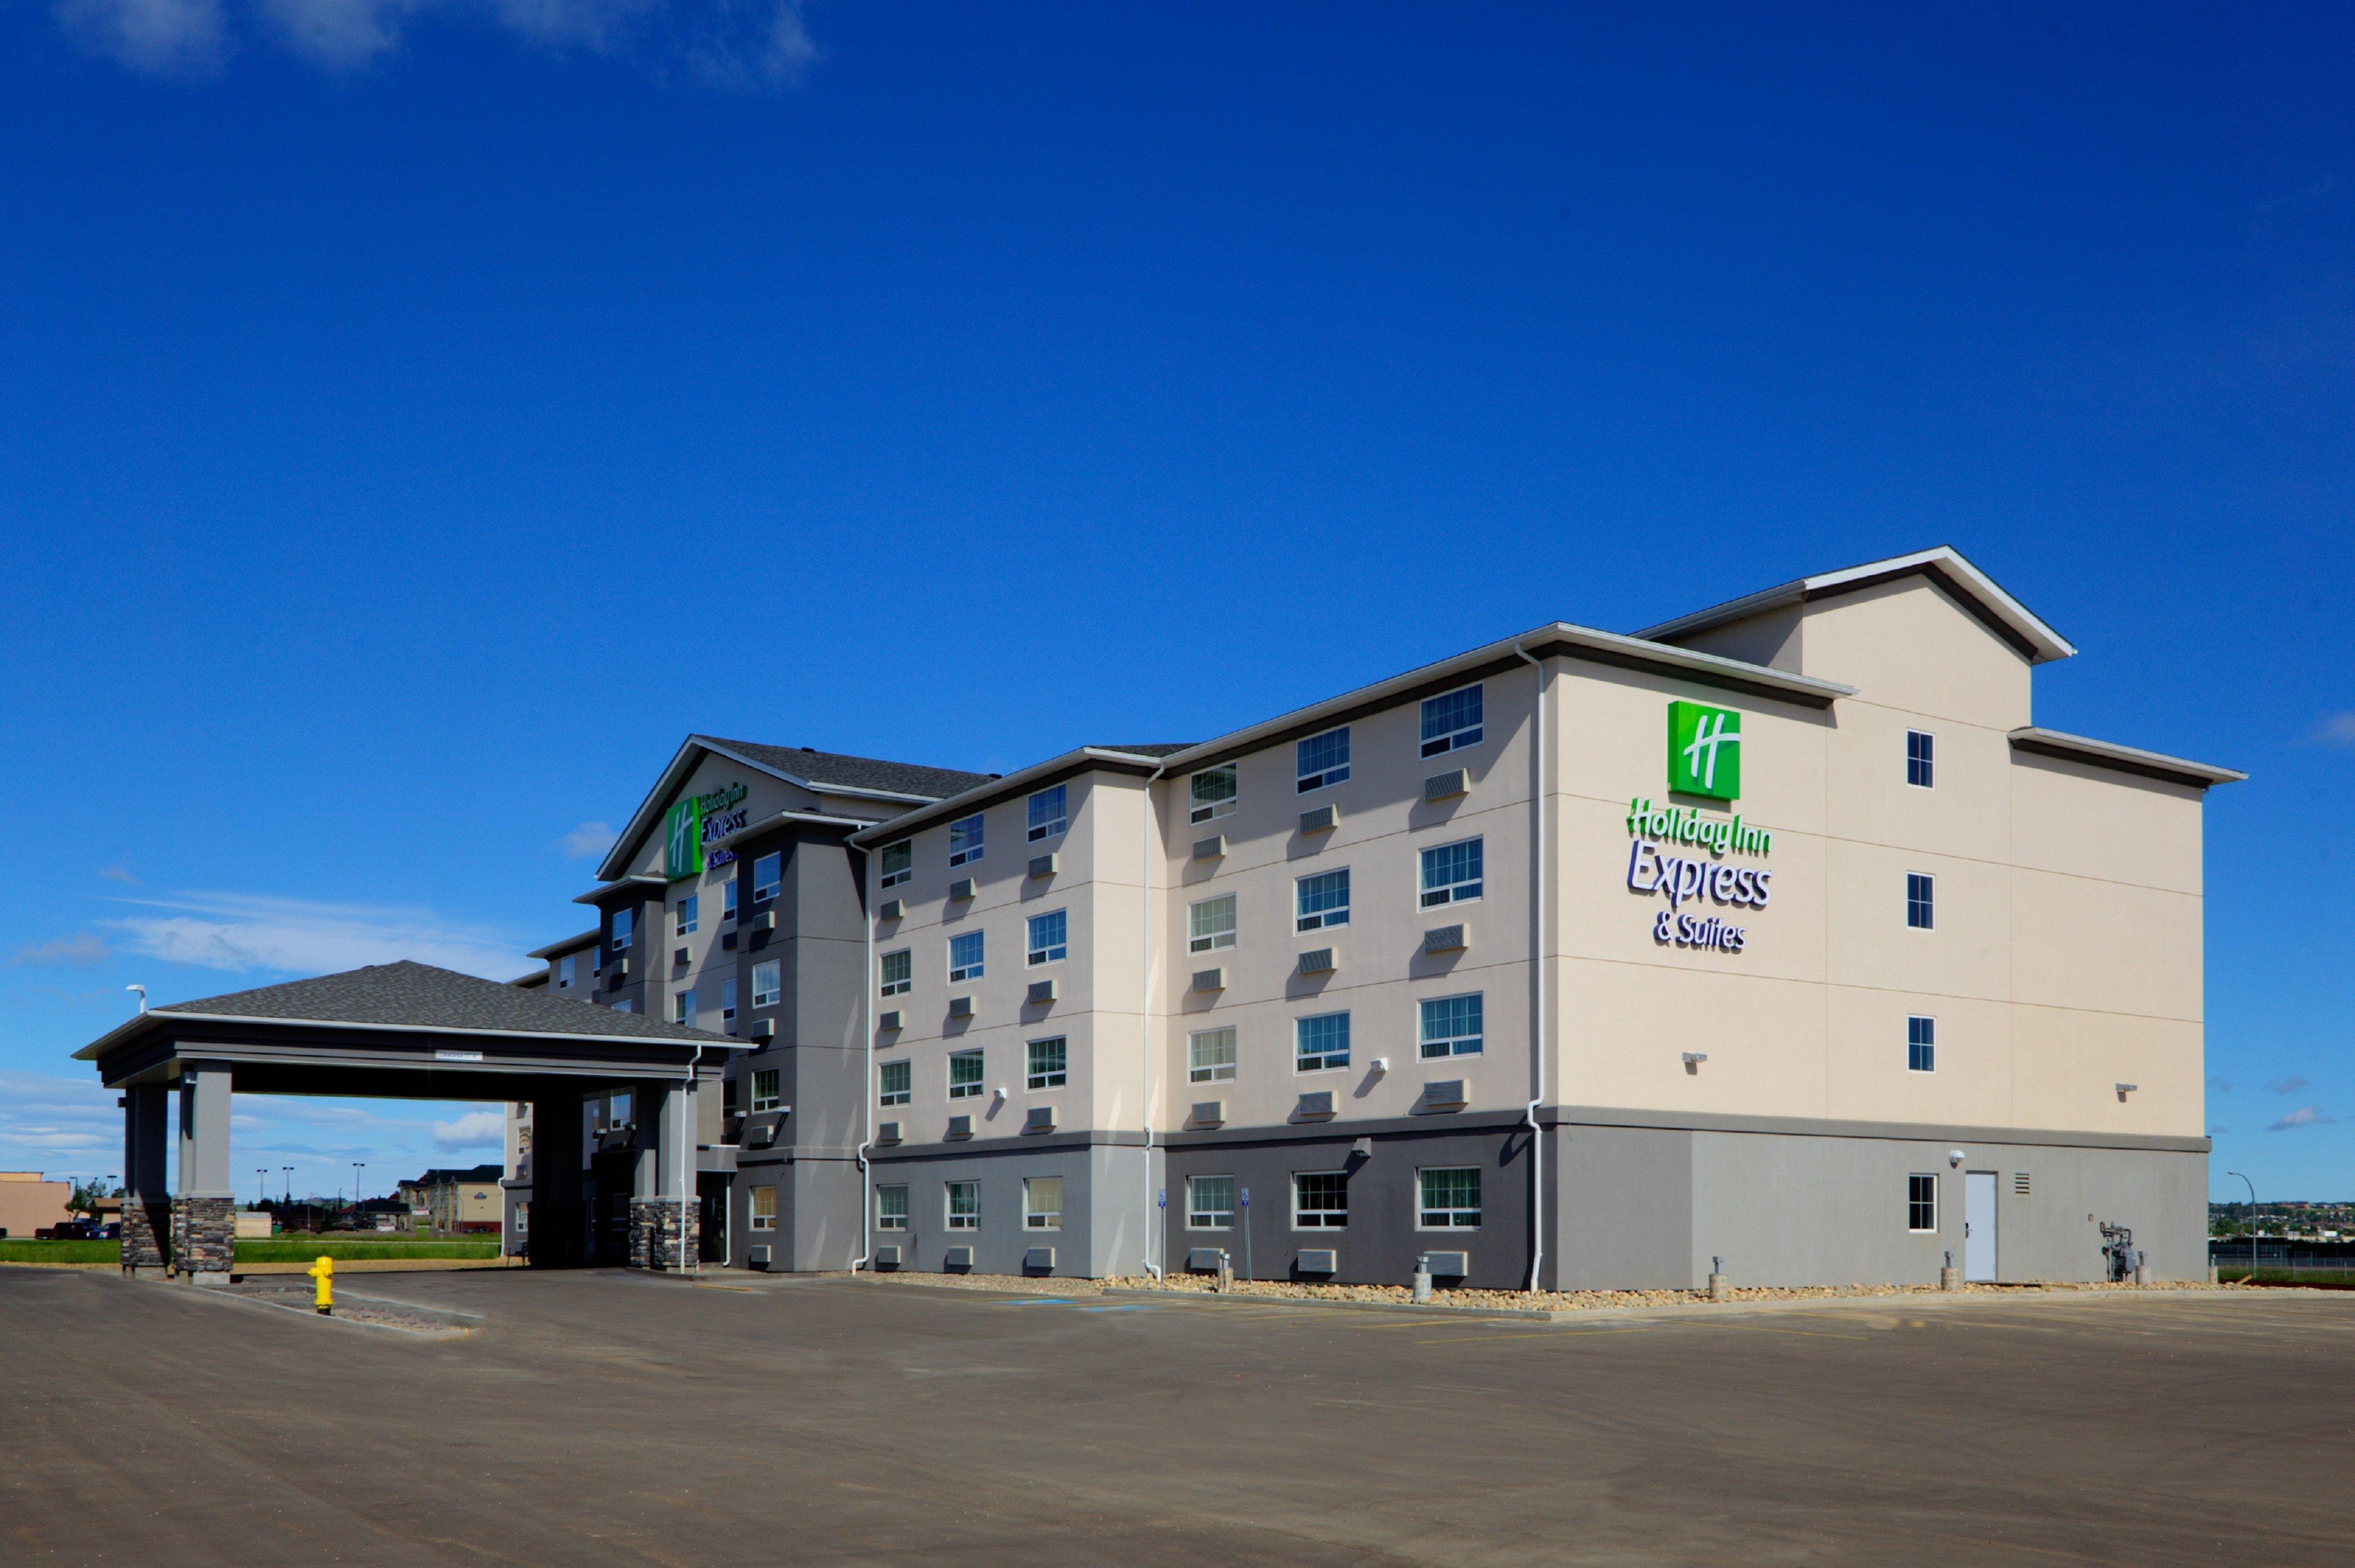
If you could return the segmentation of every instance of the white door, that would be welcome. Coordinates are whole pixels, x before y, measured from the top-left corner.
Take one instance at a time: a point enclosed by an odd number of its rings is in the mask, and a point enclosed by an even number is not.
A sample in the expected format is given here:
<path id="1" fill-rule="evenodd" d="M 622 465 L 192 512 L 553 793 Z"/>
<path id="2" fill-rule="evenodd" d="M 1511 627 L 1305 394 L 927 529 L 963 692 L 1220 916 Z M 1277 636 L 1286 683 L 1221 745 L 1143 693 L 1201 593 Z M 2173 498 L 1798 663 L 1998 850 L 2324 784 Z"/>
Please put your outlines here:
<path id="1" fill-rule="evenodd" d="M 1966 1173 L 1966 1196 L 1964 1277 L 1968 1282 L 1994 1282 L 1997 1278 L 1997 1173 L 1974 1171 Z"/>

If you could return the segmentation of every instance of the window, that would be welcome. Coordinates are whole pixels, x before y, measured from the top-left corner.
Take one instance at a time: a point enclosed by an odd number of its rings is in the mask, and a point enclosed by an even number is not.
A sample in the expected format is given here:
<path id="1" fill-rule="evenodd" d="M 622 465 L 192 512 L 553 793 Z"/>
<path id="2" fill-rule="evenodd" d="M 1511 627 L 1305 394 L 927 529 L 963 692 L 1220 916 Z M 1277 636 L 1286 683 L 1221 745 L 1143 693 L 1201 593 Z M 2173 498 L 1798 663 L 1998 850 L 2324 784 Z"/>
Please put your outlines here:
<path id="1" fill-rule="evenodd" d="M 1035 842 L 1064 833 L 1067 827 L 1067 786 L 1060 784 L 1031 795 L 1028 798 L 1028 818 L 1027 841 Z"/>
<path id="2" fill-rule="evenodd" d="M 903 1184 L 892 1185 L 879 1185 L 876 1189 L 877 1210 L 876 1224 L 879 1231 L 905 1232 L 909 1227 L 909 1188 Z"/>
<path id="3" fill-rule="evenodd" d="M 1236 928 L 1236 899 L 1234 894 L 1227 894 L 1190 904 L 1188 914 L 1188 952 L 1198 954 L 1228 949 L 1234 946 Z"/>
<path id="4" fill-rule="evenodd" d="M 1934 926 L 1934 878 L 1929 875 L 1908 872 L 1906 881 L 1906 923 L 1910 928 L 1928 930 Z"/>
<path id="5" fill-rule="evenodd" d="M 1305 793 L 1346 781 L 1349 775 L 1349 730 L 1346 727 L 1302 740 L 1296 743 L 1296 793 Z"/>
<path id="6" fill-rule="evenodd" d="M 1188 1230 L 1225 1230 L 1232 1228 L 1235 1216 L 1235 1178 L 1231 1175 L 1189 1177 L 1186 1188 L 1186 1225 Z"/>
<path id="7" fill-rule="evenodd" d="M 1067 955 L 1067 919 L 1065 911 L 1054 911 L 1029 918 L 1027 923 L 1028 940 L 1026 961 L 1028 965 L 1037 965 L 1063 960 Z"/>
<path id="8" fill-rule="evenodd" d="M 1063 1036 L 1028 1042 L 1027 1050 L 1028 1069 L 1026 1085 L 1028 1090 L 1037 1091 L 1064 1087 L 1067 1080 L 1067 1040 Z"/>
<path id="9" fill-rule="evenodd" d="M 951 1100 L 977 1097 L 983 1093 L 984 1064 L 983 1051 L 977 1049 L 952 1053 L 948 1057 L 948 1096 Z"/>
<path id="10" fill-rule="evenodd" d="M 880 886 L 889 889 L 908 882 L 912 878 L 912 839 L 903 839 L 882 847 L 880 850 Z"/>
<path id="11" fill-rule="evenodd" d="M 750 1227 L 754 1232 L 773 1232 L 776 1229 L 778 1208 L 777 1190 L 773 1185 L 751 1189 Z"/>
<path id="12" fill-rule="evenodd" d="M 626 1014 L 634 1012 L 634 1002 L 631 999 L 625 998 L 611 1004 L 613 1011 Z"/>
<path id="13" fill-rule="evenodd" d="M 614 911 L 612 915 L 610 946 L 616 953 L 627 951 L 631 945 L 634 925 L 634 912 L 627 908 Z"/>
<path id="14" fill-rule="evenodd" d="M 1908 1019 L 1908 1071 L 1919 1072 L 1934 1072 L 1935 1059 L 1934 1019 L 1928 1017 L 1914 1016 Z"/>
<path id="15" fill-rule="evenodd" d="M 570 988 L 574 983 L 576 972 L 576 959 L 570 955 L 560 959 L 559 965 L 559 988 Z"/>
<path id="16" fill-rule="evenodd" d="M 1478 838 L 1427 848 L 1421 852 L 1421 907 L 1431 908 L 1481 898 L 1483 888 L 1484 860 L 1483 839 Z"/>
<path id="17" fill-rule="evenodd" d="M 1342 1068 L 1349 1065 L 1350 1016 L 1347 1011 L 1300 1018 L 1295 1021 L 1296 1071 L 1304 1072 Z"/>
<path id="18" fill-rule="evenodd" d="M 1931 733 L 1916 731 L 1908 731 L 1906 736 L 1906 781 L 1909 785 L 1928 789 L 1934 786 L 1934 741 Z"/>
<path id="19" fill-rule="evenodd" d="M 879 1064 L 879 1103 L 885 1106 L 903 1105 L 911 1104 L 912 1065 L 907 1059 Z"/>
<path id="20" fill-rule="evenodd" d="M 984 816 L 976 814 L 951 823 L 949 829 L 949 849 L 948 864 L 952 869 L 984 859 Z"/>
<path id="21" fill-rule="evenodd" d="M 782 1104 L 781 1086 L 781 1069 L 756 1069 L 751 1075 L 751 1110 L 754 1115 L 776 1111 Z"/>
<path id="22" fill-rule="evenodd" d="M 1295 1172 L 1293 1179 L 1294 1228 L 1301 1230 L 1346 1228 L 1348 1217 L 1347 1174 L 1337 1172 Z"/>
<path id="23" fill-rule="evenodd" d="M 1023 1179 L 1025 1230 L 1053 1231 L 1062 1228 L 1064 1179 L 1059 1177 L 1035 1177 Z"/>
<path id="24" fill-rule="evenodd" d="M 1421 705 L 1421 756 L 1428 758 L 1479 743 L 1483 737 L 1483 687 L 1477 685 L 1424 700 Z"/>
<path id="25" fill-rule="evenodd" d="M 1350 886 L 1349 872 L 1347 869 L 1296 879 L 1297 932 L 1305 933 L 1347 924 L 1349 917 Z"/>
<path id="26" fill-rule="evenodd" d="M 886 997 L 905 994 L 912 989 L 912 950 L 900 950 L 880 955 L 879 965 L 880 994 Z"/>
<path id="27" fill-rule="evenodd" d="M 1236 1075 L 1236 1030 L 1231 1027 L 1193 1032 L 1189 1037 L 1188 1054 L 1189 1083 L 1197 1083 L 1232 1081 Z"/>
<path id="28" fill-rule="evenodd" d="M 732 976 L 722 980 L 722 1021 L 731 1021 L 737 1017 L 737 981 Z"/>
<path id="29" fill-rule="evenodd" d="M 975 1180 L 945 1182 L 946 1228 L 950 1231 L 976 1231 L 978 1227 L 979 1183 Z"/>
<path id="30" fill-rule="evenodd" d="M 751 1003 L 755 1007 L 774 1006 L 781 1000 L 781 960 L 768 960 L 757 963 L 752 967 Z"/>
<path id="31" fill-rule="evenodd" d="M 953 983 L 981 977 L 985 970 L 984 960 L 985 953 L 984 933 L 979 931 L 959 934 L 952 938 L 949 949 L 949 980 Z"/>
<path id="32" fill-rule="evenodd" d="M 1189 823 L 1199 824 L 1231 814 L 1235 810 L 1238 795 L 1238 772 L 1236 763 L 1229 763 L 1192 774 L 1189 780 Z"/>
<path id="33" fill-rule="evenodd" d="M 1934 1174 L 1912 1174 L 1907 1178 L 1907 1228 L 1912 1232 L 1934 1232 L 1938 1229 L 1937 1210 L 1938 1178 Z"/>
<path id="34" fill-rule="evenodd" d="M 738 899 L 738 880 L 731 876 L 722 884 L 722 896 L 723 900 L 722 917 L 723 922 L 732 922 L 737 918 L 739 907 Z"/>
<path id="35" fill-rule="evenodd" d="M 751 895 L 756 903 L 774 898 L 780 889 L 782 873 L 782 852 L 773 852 L 757 858 L 754 862 Z"/>
<path id="36" fill-rule="evenodd" d="M 629 1091 L 613 1093 L 607 1102 L 608 1125 L 621 1125 L 631 1121 L 633 1107 L 633 1095 Z"/>
<path id="37" fill-rule="evenodd" d="M 1427 1060 L 1483 1053 L 1483 995 L 1476 993 L 1464 996 L 1425 999 L 1420 1003 L 1420 1058 Z"/>
<path id="38" fill-rule="evenodd" d="M 697 1015 L 697 995 L 693 987 L 673 994 L 673 1022 L 691 1027 L 695 1025 Z"/>
<path id="39" fill-rule="evenodd" d="M 1422 1168 L 1418 1170 L 1417 1230 L 1474 1229 L 1479 1227 L 1481 1205 L 1481 1169 L 1476 1167 Z"/>

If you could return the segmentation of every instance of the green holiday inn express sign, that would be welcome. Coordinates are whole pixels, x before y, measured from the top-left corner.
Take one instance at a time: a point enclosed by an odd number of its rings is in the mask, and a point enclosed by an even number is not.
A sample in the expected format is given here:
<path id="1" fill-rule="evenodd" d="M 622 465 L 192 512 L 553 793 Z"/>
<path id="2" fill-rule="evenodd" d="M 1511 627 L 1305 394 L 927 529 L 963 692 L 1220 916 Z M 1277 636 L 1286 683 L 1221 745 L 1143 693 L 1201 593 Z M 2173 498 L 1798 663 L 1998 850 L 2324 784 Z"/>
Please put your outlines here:
<path id="1" fill-rule="evenodd" d="M 1731 802 L 1741 796 L 1742 758 L 1741 716 L 1737 711 L 1685 700 L 1675 700 L 1668 707 L 1668 791 Z"/>
<path id="2" fill-rule="evenodd" d="M 1765 857 L 1771 853 L 1772 834 L 1745 822 L 1742 816 L 1720 817 L 1690 806 L 1656 805 L 1647 796 L 1631 799 L 1626 825 L 1632 840 L 1626 879 L 1628 889 L 1644 899 L 1664 898 L 1668 907 L 1652 913 L 1652 935 L 1658 944 L 1737 954 L 1745 950 L 1751 932 L 1735 923 L 1744 911 L 1764 910 L 1771 901 L 1774 871 L 1766 866 L 1725 861 L 1726 855 Z M 1742 735 L 1738 711 L 1678 699 L 1668 707 L 1668 784 L 1670 794 L 1731 802 L 1741 795 Z"/>
<path id="3" fill-rule="evenodd" d="M 674 880 L 701 874 L 707 868 L 706 843 L 725 837 L 744 826 L 744 812 L 728 810 L 746 799 L 746 786 L 738 782 L 709 793 L 677 801 L 668 808 L 666 822 L 666 875 Z M 717 850 L 714 864 L 724 864 L 734 856 Z"/>

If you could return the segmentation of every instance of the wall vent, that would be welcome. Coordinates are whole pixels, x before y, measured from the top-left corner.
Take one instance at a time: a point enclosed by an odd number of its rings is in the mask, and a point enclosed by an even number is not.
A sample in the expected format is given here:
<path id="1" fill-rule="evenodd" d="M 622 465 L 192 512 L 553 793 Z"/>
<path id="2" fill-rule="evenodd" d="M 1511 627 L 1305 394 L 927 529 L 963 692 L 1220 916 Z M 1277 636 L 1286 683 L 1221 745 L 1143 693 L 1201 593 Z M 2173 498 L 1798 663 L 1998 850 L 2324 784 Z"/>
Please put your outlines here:
<path id="1" fill-rule="evenodd" d="M 950 883 L 948 896 L 953 901 L 971 901 L 976 894 L 976 879 L 967 877 L 954 880 Z"/>
<path id="2" fill-rule="evenodd" d="M 1223 1249 L 1212 1247 L 1197 1247 L 1189 1249 L 1186 1267 L 1191 1272 L 1217 1272 L 1226 1255 Z"/>
<path id="3" fill-rule="evenodd" d="M 1426 802 L 1435 802 L 1463 795 L 1468 793 L 1468 770 L 1459 768 L 1425 778 L 1424 795 Z"/>
<path id="4" fill-rule="evenodd" d="M 1055 1106 L 1050 1105 L 1038 1105 L 1028 1108 L 1024 1128 L 1025 1133 L 1050 1133 L 1055 1130 L 1056 1123 Z"/>
<path id="5" fill-rule="evenodd" d="M 896 1120 L 881 1122 L 878 1125 L 876 1137 L 879 1144 L 898 1144 L 902 1138 L 901 1123 Z"/>
<path id="6" fill-rule="evenodd" d="M 775 1030 L 774 1019 L 763 1018 L 753 1021 L 751 1028 L 751 1035 L 753 1039 L 765 1040 L 773 1037 Z"/>
<path id="7" fill-rule="evenodd" d="M 904 901 L 895 898 L 884 901 L 879 908 L 879 919 L 887 921 L 898 921 L 904 917 Z"/>
<path id="8" fill-rule="evenodd" d="M 1050 978 L 1029 983 L 1026 996 L 1027 1004 L 1032 1006 L 1043 1006 L 1057 1001 L 1059 994 L 1057 979 Z"/>
<path id="9" fill-rule="evenodd" d="M 951 999 L 948 1011 L 950 1019 L 969 1019 L 974 1016 L 974 1004 L 971 997 L 958 997 Z"/>
<path id="10" fill-rule="evenodd" d="M 1191 988 L 1198 991 L 1217 991 L 1224 988 L 1226 982 L 1226 970 L 1221 966 L 1193 971 Z"/>
<path id="11" fill-rule="evenodd" d="M 1333 949 L 1327 947 L 1303 952 L 1298 958 L 1298 972 L 1303 975 L 1317 975 L 1332 973 L 1336 967 Z"/>
<path id="12" fill-rule="evenodd" d="M 1304 1249 L 1297 1253 L 1296 1271 L 1301 1274 L 1330 1275 L 1337 1271 L 1337 1251 L 1331 1249 Z"/>
<path id="13" fill-rule="evenodd" d="M 974 1136 L 973 1116 L 969 1114 L 952 1115 L 948 1120 L 946 1136 L 952 1139 L 970 1138 Z"/>
<path id="14" fill-rule="evenodd" d="M 677 966 L 686 966 L 690 961 L 690 950 L 687 947 L 681 946 L 674 949 L 674 965 Z"/>
<path id="15" fill-rule="evenodd" d="M 1224 1101 L 1216 1099 L 1193 1103 L 1189 1117 L 1193 1124 L 1199 1126 L 1214 1126 L 1221 1125 L 1225 1119 Z"/>
<path id="16" fill-rule="evenodd" d="M 1298 1097 L 1296 1115 L 1303 1119 L 1330 1119 L 1335 1114 L 1334 1093 L 1330 1091 L 1302 1092 Z"/>
<path id="17" fill-rule="evenodd" d="M 1217 859 L 1226 854 L 1226 839 L 1224 835 L 1217 835 L 1195 840 L 1192 847 L 1192 859 L 1199 860 Z"/>
<path id="18" fill-rule="evenodd" d="M 1461 951 L 1467 946 L 1466 928 L 1461 923 L 1427 930 L 1423 940 L 1423 950 L 1425 955 L 1435 955 Z"/>
<path id="19" fill-rule="evenodd" d="M 1338 813 L 1337 805 L 1327 804 L 1299 814 L 1299 831 L 1305 835 L 1332 830 L 1337 826 Z"/>
<path id="20" fill-rule="evenodd" d="M 970 1245 L 960 1245 L 946 1248 L 943 1258 L 943 1268 L 947 1270 L 970 1270 L 974 1265 L 974 1248 Z"/>
<path id="21" fill-rule="evenodd" d="M 1050 878 L 1060 870 L 1060 858 L 1058 853 L 1051 852 L 1029 858 L 1027 872 L 1029 878 L 1035 880 Z"/>
<path id="22" fill-rule="evenodd" d="M 1468 1275 L 1468 1253 L 1461 1251 L 1444 1251 L 1421 1254 L 1427 1262 L 1429 1273 L 1436 1278 L 1461 1278 Z"/>
<path id="23" fill-rule="evenodd" d="M 1038 1246 L 1026 1249 L 1024 1260 L 1025 1272 L 1050 1273 L 1055 1265 L 1055 1249 L 1051 1246 Z"/>
<path id="24" fill-rule="evenodd" d="M 875 1246 L 873 1263 L 877 1269 L 898 1269 L 901 1261 L 901 1249 L 897 1243 L 885 1243 Z"/>
<path id="25" fill-rule="evenodd" d="M 749 1247 L 747 1253 L 747 1261 L 750 1265 L 756 1268 L 765 1269 L 769 1266 L 771 1259 L 771 1247 L 766 1244 L 756 1244 Z"/>
<path id="26" fill-rule="evenodd" d="M 903 1028 L 903 1012 L 900 1009 L 888 1009 L 879 1015 L 879 1029 L 885 1030 L 898 1030 Z"/>
<path id="27" fill-rule="evenodd" d="M 2030 1173 L 2020 1171 L 2014 1174 L 2015 1192 L 2017 1196 L 2028 1196 L 2031 1194 L 2031 1179 Z"/>
<path id="28" fill-rule="evenodd" d="M 1426 1082 L 1423 1098 L 1425 1105 L 1433 1109 L 1455 1110 L 1462 1109 L 1468 1102 L 1464 1079 Z"/>

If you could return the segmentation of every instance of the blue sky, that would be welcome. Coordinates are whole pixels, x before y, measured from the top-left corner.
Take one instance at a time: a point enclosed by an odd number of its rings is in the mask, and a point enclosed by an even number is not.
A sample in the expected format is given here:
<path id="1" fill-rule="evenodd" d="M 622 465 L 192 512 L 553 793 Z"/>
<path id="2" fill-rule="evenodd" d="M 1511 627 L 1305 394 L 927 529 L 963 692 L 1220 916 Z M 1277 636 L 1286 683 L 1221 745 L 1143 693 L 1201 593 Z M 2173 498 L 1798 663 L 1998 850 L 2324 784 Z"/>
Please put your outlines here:
<path id="1" fill-rule="evenodd" d="M 2355 809 L 2355 98 L 2344 90 L 2355 16 L 2318 5 L 2232 16 L 2179 7 L 1537 8 L 692 5 L 685 0 L 30 0 L 0 9 L 1 804 L 22 884 L 0 912 L 0 1165 L 115 1169 L 113 1114 L 66 1055 L 123 1016 L 131 980 L 175 1000 L 404 954 L 505 975 L 523 949 L 580 927 L 594 844 L 690 729 L 966 767 L 1008 768 L 1083 741 L 1195 738 L 1555 616 L 1622 630 L 1780 580 L 1934 542 L 1954 542 L 2086 651 L 2039 676 L 2040 722 L 2250 769 L 2210 805 L 2209 1039 L 2217 1191 L 2355 1196 L 2342 825 Z M 461 1108 L 239 1100 L 240 1166 L 298 1165 L 298 1187 L 496 1155 Z"/>

